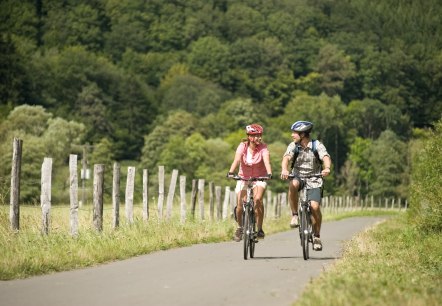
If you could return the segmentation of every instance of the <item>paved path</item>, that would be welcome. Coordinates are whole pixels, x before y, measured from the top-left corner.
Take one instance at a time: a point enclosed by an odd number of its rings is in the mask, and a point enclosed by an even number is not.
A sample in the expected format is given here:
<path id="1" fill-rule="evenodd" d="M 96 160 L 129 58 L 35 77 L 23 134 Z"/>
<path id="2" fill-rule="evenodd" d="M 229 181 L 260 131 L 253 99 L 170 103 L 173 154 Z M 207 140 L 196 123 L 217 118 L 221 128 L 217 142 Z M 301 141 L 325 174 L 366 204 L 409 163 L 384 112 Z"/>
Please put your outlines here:
<path id="1" fill-rule="evenodd" d="M 324 248 L 322 252 L 311 252 L 311 259 L 304 262 L 297 232 L 293 230 L 268 236 L 257 244 L 254 259 L 245 261 L 242 257 L 242 243 L 230 242 L 211 244 L 204 244 L 154 253 L 122 261 L 102 265 L 95 267 L 29 278 L 24 280 L 0 281 L 0 305 L 10 306 L 19 305 L 47 306 L 80 305 L 108 306 L 127 305 L 227 305 L 231 306 L 238 305 L 269 306 L 290 305 L 299 296 L 306 284 L 339 258 L 343 241 L 350 239 L 353 235 L 383 219 L 382 217 L 358 217 L 323 224 L 322 237 Z"/>

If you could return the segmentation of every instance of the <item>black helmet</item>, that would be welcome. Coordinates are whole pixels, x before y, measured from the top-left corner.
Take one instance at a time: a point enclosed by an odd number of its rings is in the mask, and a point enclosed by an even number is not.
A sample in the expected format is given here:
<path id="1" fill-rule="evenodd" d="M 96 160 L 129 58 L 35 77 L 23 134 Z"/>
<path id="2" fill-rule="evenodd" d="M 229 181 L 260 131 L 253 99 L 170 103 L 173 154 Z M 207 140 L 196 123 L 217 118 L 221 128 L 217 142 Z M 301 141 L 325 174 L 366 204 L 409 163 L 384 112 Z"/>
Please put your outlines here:
<path id="1" fill-rule="evenodd" d="M 310 133 L 313 127 L 313 123 L 306 121 L 298 121 L 294 123 L 293 123 L 291 127 L 291 130 L 297 132 L 303 132 Z"/>

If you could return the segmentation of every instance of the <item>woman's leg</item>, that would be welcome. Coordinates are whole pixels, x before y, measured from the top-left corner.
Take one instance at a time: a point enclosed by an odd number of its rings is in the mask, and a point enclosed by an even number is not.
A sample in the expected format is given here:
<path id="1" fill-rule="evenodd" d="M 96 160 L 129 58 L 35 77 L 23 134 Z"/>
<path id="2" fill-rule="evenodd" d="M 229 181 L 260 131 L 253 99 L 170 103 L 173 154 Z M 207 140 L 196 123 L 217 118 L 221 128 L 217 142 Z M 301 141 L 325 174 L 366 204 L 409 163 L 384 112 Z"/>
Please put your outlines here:
<path id="1" fill-rule="evenodd" d="M 255 186 L 254 195 L 255 209 L 255 213 L 257 224 L 258 231 L 263 229 L 262 228 L 264 214 L 263 197 L 265 190 L 265 188 L 261 186 Z"/>

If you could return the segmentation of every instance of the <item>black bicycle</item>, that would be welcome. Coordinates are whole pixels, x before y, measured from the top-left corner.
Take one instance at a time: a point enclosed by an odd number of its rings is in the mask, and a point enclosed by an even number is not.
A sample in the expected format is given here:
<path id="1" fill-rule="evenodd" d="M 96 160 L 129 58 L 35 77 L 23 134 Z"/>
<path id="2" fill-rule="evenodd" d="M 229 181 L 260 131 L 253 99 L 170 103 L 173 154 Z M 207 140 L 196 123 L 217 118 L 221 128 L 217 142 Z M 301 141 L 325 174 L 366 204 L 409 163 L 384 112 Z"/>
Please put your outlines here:
<path id="1" fill-rule="evenodd" d="M 309 260 L 309 247 L 311 243 L 313 246 L 313 233 L 312 222 L 311 201 L 308 197 L 308 194 L 306 186 L 305 179 L 315 177 L 323 177 L 320 175 L 314 175 L 299 177 L 293 175 L 289 175 L 289 179 L 293 179 L 297 178 L 301 179 L 299 193 L 298 209 L 299 227 L 299 231 L 301 246 L 303 250 L 303 254 L 304 260 Z"/>
<path id="2" fill-rule="evenodd" d="M 242 216 L 243 230 L 243 238 L 244 246 L 243 255 L 245 260 L 247 260 L 250 254 L 250 258 L 254 258 L 255 244 L 258 242 L 257 237 L 256 222 L 254 206 L 253 187 L 254 187 L 253 182 L 257 181 L 261 181 L 268 180 L 268 177 L 256 177 L 244 178 L 236 175 L 231 178 L 236 180 L 240 180 L 247 184 L 247 192 L 245 200 L 243 202 L 243 212 Z"/>

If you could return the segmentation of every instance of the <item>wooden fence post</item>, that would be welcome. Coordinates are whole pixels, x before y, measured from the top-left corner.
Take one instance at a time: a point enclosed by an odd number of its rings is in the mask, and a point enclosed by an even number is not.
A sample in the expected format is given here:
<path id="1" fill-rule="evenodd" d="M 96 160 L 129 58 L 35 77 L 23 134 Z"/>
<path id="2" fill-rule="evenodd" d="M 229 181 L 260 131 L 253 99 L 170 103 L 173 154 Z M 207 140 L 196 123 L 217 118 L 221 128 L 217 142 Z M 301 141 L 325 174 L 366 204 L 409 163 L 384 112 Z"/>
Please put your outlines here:
<path id="1" fill-rule="evenodd" d="M 196 203 L 197 195 L 197 181 L 198 180 L 194 179 L 192 181 L 191 199 L 191 213 L 193 219 L 195 216 Z"/>
<path id="2" fill-rule="evenodd" d="M 41 194 L 40 198 L 42 211 L 42 233 L 46 235 L 49 233 L 50 221 L 51 199 L 51 185 L 52 163 L 52 158 L 44 158 L 41 170 Z"/>
<path id="3" fill-rule="evenodd" d="M 274 214 L 274 218 L 276 219 L 278 215 L 278 195 L 276 194 L 277 195 L 273 195 L 273 202 Z"/>
<path id="4" fill-rule="evenodd" d="M 70 183 L 70 232 L 72 237 L 78 237 L 78 210 L 79 206 L 78 199 L 78 185 L 77 162 L 77 155 L 70 154 L 69 161 Z"/>
<path id="5" fill-rule="evenodd" d="M 143 193 L 143 219 L 144 221 L 148 221 L 149 219 L 149 201 L 148 182 L 149 182 L 148 169 L 143 169 L 143 177 L 142 181 L 143 187 L 142 191 Z"/>
<path id="6" fill-rule="evenodd" d="M 211 182 L 209 182 L 209 217 L 210 217 L 209 219 L 213 221 L 214 219 L 214 184 L 211 180 Z"/>
<path id="7" fill-rule="evenodd" d="M 237 196 L 235 190 L 231 190 L 229 196 L 230 209 L 231 213 L 230 212 L 230 217 L 233 217 L 236 212 L 235 209 L 237 205 Z"/>
<path id="8" fill-rule="evenodd" d="M 228 207 L 230 200 L 230 188 L 231 187 L 227 186 L 225 188 L 225 194 L 223 203 L 222 214 L 222 218 L 223 220 L 227 219 L 228 213 Z"/>
<path id="9" fill-rule="evenodd" d="M 167 206 L 166 219 L 169 221 L 171 219 L 172 213 L 173 202 L 176 185 L 176 183 L 178 175 L 178 170 L 174 169 L 172 172 L 167 199 Z"/>
<path id="10" fill-rule="evenodd" d="M 159 171 L 158 175 L 159 185 L 158 205 L 158 221 L 162 220 L 163 212 L 164 192 L 164 166 L 159 166 Z"/>
<path id="11" fill-rule="evenodd" d="M 267 212 L 269 211 L 271 207 L 272 191 L 270 190 L 269 189 L 266 193 L 266 198 L 267 198 L 266 202 L 266 206 L 264 210 L 264 215 L 266 218 L 268 214 L 269 215 Z"/>
<path id="12" fill-rule="evenodd" d="M 217 220 L 221 220 L 222 216 L 222 212 L 221 197 L 222 190 L 221 186 L 215 186 L 215 198 L 216 214 L 216 218 Z"/>
<path id="13" fill-rule="evenodd" d="M 21 166 L 22 152 L 22 148 L 23 140 L 16 138 L 14 138 L 13 143 L 12 165 L 11 176 L 10 206 L 10 219 L 11 229 L 14 231 L 19 231 L 20 225 L 19 227 L 20 211 L 19 203 L 20 193 L 20 182 Z"/>
<path id="14" fill-rule="evenodd" d="M 205 180 L 203 179 L 199 179 L 198 182 L 198 199 L 200 211 L 201 220 L 203 220 L 205 219 L 204 212 L 204 190 Z"/>
<path id="15" fill-rule="evenodd" d="M 126 190 L 125 197 L 125 206 L 126 218 L 129 224 L 131 224 L 134 222 L 133 217 L 133 209 L 134 193 L 135 171 L 136 171 L 135 167 L 128 167 L 127 174 Z"/>
<path id="16" fill-rule="evenodd" d="M 120 164 L 116 162 L 113 165 L 113 172 L 112 203 L 113 211 L 112 228 L 115 229 L 119 227 L 120 203 Z"/>
<path id="17" fill-rule="evenodd" d="M 103 227 L 103 202 L 104 180 L 104 164 L 95 164 L 94 167 L 93 198 L 93 220 L 94 226 L 96 230 L 101 232 Z"/>
<path id="18" fill-rule="evenodd" d="M 180 212 L 181 212 L 180 216 L 180 220 L 181 224 L 184 224 L 186 220 L 186 176 L 182 176 L 184 175 L 180 176 L 180 197 L 181 203 L 180 208 L 181 206 Z"/>

